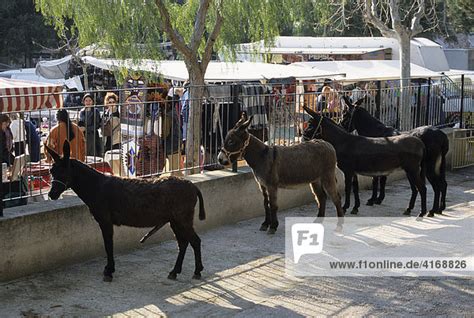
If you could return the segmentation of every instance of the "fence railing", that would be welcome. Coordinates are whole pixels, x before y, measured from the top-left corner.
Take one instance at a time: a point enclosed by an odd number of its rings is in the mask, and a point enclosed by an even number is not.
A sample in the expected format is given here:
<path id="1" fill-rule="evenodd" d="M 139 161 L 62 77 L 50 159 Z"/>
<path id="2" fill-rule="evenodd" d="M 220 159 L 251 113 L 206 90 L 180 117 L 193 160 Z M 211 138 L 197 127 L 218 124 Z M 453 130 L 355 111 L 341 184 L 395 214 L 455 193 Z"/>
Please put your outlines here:
<path id="1" fill-rule="evenodd" d="M 192 172 L 219 169 L 217 156 L 227 133 L 238 120 L 242 111 L 254 116 L 249 132 L 271 145 L 289 145 L 300 142 L 300 136 L 307 118 L 303 110 L 303 104 L 337 121 L 342 118 L 343 106 L 339 98 L 343 94 L 350 96 L 354 101 L 366 95 L 366 101 L 362 106 L 388 126 L 399 127 L 400 107 L 409 107 L 409 129 L 424 125 L 456 124 L 470 126 L 474 109 L 472 84 L 460 87 L 452 83 L 440 82 L 414 85 L 405 88 L 409 98 L 409 105 L 401 105 L 400 89 L 396 87 L 372 87 L 366 90 L 356 89 L 327 89 L 317 92 L 304 83 L 280 83 L 265 85 L 258 83 L 207 86 L 204 97 L 189 96 L 189 87 L 138 87 L 90 92 L 91 100 L 85 107 L 82 93 L 63 92 L 64 105 L 62 109 L 45 109 L 15 113 L 4 113 L 0 115 L 7 123 L 0 138 L 2 142 L 3 200 L 5 206 L 24 204 L 27 198 L 45 197 L 49 189 L 51 160 L 45 150 L 45 144 L 61 154 L 64 140 L 70 140 L 72 156 L 105 173 L 129 177 L 148 177 L 166 174 L 180 175 Z M 186 153 L 186 140 L 191 126 L 197 127 L 200 136 L 198 154 L 198 160 Z M 200 115 L 195 123 L 189 115 L 189 108 L 199 106 Z"/>
<path id="2" fill-rule="evenodd" d="M 474 129 L 460 129 L 454 131 L 452 151 L 452 169 L 456 169 L 470 166 L 474 164 Z"/>

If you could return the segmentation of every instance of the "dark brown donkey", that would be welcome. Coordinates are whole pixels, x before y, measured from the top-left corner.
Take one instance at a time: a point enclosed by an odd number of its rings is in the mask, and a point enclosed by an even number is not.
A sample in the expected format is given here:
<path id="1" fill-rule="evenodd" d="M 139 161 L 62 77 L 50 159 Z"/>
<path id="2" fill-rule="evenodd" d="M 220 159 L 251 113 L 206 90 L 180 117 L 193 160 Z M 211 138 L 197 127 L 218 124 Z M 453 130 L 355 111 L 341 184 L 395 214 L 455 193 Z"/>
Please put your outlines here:
<path id="1" fill-rule="evenodd" d="M 446 155 L 449 149 L 449 140 L 445 133 L 436 127 L 432 126 L 423 126 L 403 133 L 420 138 L 425 145 L 426 151 L 424 159 L 426 170 L 426 175 L 428 180 L 432 186 L 434 194 L 433 206 L 430 212 L 438 213 L 442 213 L 446 206 L 446 202 L 447 185 L 445 173 L 446 169 Z M 346 105 L 340 125 L 349 132 L 356 130 L 359 135 L 369 137 L 382 137 L 399 135 L 402 134 L 392 127 L 386 126 L 381 122 L 370 114 L 367 110 L 359 105 L 366 101 L 367 96 L 360 99 L 353 104 L 346 95 L 341 98 Z M 379 204 L 383 201 L 385 194 L 385 189 L 386 177 L 374 177 L 373 182 L 373 193 L 367 204 L 371 205 L 374 203 Z M 379 198 L 377 195 L 378 179 L 380 179 L 380 189 Z"/>
<path id="2" fill-rule="evenodd" d="M 336 148 L 338 167 L 343 171 L 345 179 L 345 202 L 343 208 L 347 209 L 350 204 L 351 185 L 354 181 L 355 206 L 351 213 L 356 214 L 360 205 L 358 194 L 358 185 L 355 173 L 367 176 L 386 176 L 395 170 L 400 168 L 405 171 L 411 187 L 412 193 L 408 207 L 404 214 L 409 215 L 414 206 L 418 191 L 421 197 L 421 207 L 420 218 L 426 214 L 426 198 L 425 169 L 423 163 L 425 148 L 423 142 L 417 137 L 405 135 L 381 138 L 371 138 L 349 134 L 341 127 L 329 119 L 304 106 L 305 111 L 311 116 L 303 135 L 304 140 L 310 140 L 314 138 L 322 139 L 331 143 Z M 429 216 L 434 216 L 430 211 Z"/>
<path id="3" fill-rule="evenodd" d="M 265 219 L 261 226 L 260 230 L 265 232 L 268 228 L 268 234 L 274 234 L 278 226 L 277 211 L 277 189 L 302 184 L 309 183 L 319 206 L 318 217 L 324 217 L 327 194 L 335 205 L 338 217 L 342 218 L 344 214 L 341 206 L 341 199 L 337 190 L 336 177 L 336 154 L 333 146 L 324 141 L 311 141 L 292 146 L 268 146 L 246 131 L 252 120 L 251 116 L 246 122 L 244 117 L 228 132 L 218 157 L 219 164 L 226 165 L 235 161 L 242 156 L 252 169 L 256 180 L 264 197 Z"/>
<path id="4" fill-rule="evenodd" d="M 194 250 L 195 258 L 195 269 L 193 278 L 200 279 L 203 268 L 201 257 L 201 240 L 193 229 L 194 207 L 199 197 L 199 220 L 205 220 L 205 213 L 203 200 L 200 190 L 190 181 L 174 177 L 150 179 L 131 179 L 105 175 L 76 160 L 70 158 L 70 144 L 66 141 L 63 148 L 63 159 L 51 149 L 46 149 L 54 160 L 51 171 L 52 179 L 52 186 L 48 195 L 52 200 L 56 200 L 67 189 L 71 188 L 89 208 L 91 213 L 101 228 L 107 257 L 107 262 L 103 274 L 104 281 L 112 281 L 115 265 L 113 253 L 113 225 L 123 225 L 135 227 L 155 227 L 140 240 L 143 242 L 167 223 L 170 224 L 178 242 L 179 252 L 176 263 L 168 278 L 175 279 L 182 269 L 182 264 L 188 244 L 190 243 Z"/>

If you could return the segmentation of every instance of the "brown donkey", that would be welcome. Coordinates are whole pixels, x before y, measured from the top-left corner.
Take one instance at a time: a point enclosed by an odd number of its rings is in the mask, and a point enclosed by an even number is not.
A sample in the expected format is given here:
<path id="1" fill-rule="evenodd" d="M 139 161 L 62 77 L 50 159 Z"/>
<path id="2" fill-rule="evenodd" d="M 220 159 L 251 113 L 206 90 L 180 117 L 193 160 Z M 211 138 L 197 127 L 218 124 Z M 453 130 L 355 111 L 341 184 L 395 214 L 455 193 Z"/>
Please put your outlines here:
<path id="1" fill-rule="evenodd" d="M 174 177 L 150 179 L 131 179 L 105 175 L 93 169 L 81 162 L 70 158 L 70 144 L 66 141 L 63 148 L 63 159 L 54 151 L 46 147 L 54 162 L 51 170 L 52 180 L 52 186 L 48 195 L 52 200 L 56 200 L 67 189 L 71 188 L 88 207 L 101 229 L 108 261 L 103 273 L 104 281 L 112 281 L 115 265 L 113 253 L 113 226 L 153 227 L 140 241 L 143 242 L 167 223 L 170 224 L 178 242 L 179 252 L 176 263 L 168 278 L 175 279 L 182 269 L 182 264 L 188 244 L 192 246 L 195 256 L 195 269 L 193 278 L 200 279 L 203 268 L 201 257 L 201 240 L 193 229 L 194 207 L 199 197 L 199 220 L 205 220 L 205 213 L 203 200 L 200 190 L 190 181 Z"/>
<path id="2" fill-rule="evenodd" d="M 242 156 L 252 169 L 256 180 L 264 197 L 265 219 L 261 226 L 260 230 L 265 232 L 268 228 L 268 234 L 274 234 L 278 226 L 277 213 L 277 188 L 284 188 L 305 183 L 309 183 L 314 194 L 319 208 L 318 217 L 324 217 L 327 194 L 335 205 L 338 217 L 342 218 L 344 214 L 341 205 L 341 198 L 337 190 L 336 177 L 336 152 L 332 145 L 322 140 L 306 142 L 291 146 L 268 146 L 246 131 L 253 118 L 251 116 L 247 121 L 243 117 L 227 135 L 218 157 L 219 163 L 225 165 L 234 162 Z M 339 225 L 343 224 L 341 219 Z"/>

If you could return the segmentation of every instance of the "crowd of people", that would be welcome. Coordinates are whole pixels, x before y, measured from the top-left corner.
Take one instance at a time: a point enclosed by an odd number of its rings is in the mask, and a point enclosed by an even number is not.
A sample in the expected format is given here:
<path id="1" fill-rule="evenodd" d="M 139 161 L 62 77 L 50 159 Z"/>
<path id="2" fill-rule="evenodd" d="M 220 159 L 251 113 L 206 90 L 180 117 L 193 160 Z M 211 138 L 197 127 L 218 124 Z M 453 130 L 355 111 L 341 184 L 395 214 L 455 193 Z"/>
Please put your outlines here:
<path id="1" fill-rule="evenodd" d="M 166 157 L 166 171 L 178 171 L 183 163 L 183 154 L 188 124 L 189 102 L 188 86 L 174 87 L 162 85 L 159 90 L 150 88 L 145 89 L 148 93 L 156 91 L 155 98 L 148 99 L 139 105 L 145 117 L 142 128 L 144 135 L 137 138 L 134 134 L 123 134 L 122 128 L 130 123 L 123 124 L 120 112 L 127 112 L 126 99 L 121 103 L 118 95 L 114 92 L 107 92 L 98 99 L 103 100 L 103 104 L 97 105 L 96 100 L 97 94 L 93 95 L 89 93 L 81 94 L 74 92 L 68 95 L 69 99 L 76 101 L 73 107 L 77 107 L 77 100 L 80 95 L 81 108 L 72 109 L 71 104 L 65 103 L 66 107 L 56 111 L 56 125 L 50 125 L 53 120 L 46 118 L 45 122 L 39 125 L 35 121 L 25 120 L 22 114 L 13 113 L 0 115 L 1 127 L 1 137 L 2 160 L 9 168 L 17 156 L 27 153 L 29 162 L 38 162 L 44 159 L 47 163 L 51 163 L 52 159 L 42 144 L 52 149 L 61 155 L 64 143 L 68 141 L 71 147 L 71 157 L 84 162 L 88 156 L 105 158 L 106 152 L 121 149 L 123 144 L 135 138 L 136 143 L 147 135 L 155 135 L 159 138 L 154 138 L 159 144 L 155 147 L 164 153 Z"/>

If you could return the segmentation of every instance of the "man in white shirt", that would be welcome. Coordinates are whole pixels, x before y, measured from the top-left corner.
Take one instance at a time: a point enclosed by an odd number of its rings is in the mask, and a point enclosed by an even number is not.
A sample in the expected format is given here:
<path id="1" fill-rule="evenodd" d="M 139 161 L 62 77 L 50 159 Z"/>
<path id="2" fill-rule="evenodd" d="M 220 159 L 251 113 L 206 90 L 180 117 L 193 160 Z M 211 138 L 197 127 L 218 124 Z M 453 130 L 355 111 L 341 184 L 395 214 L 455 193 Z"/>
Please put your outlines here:
<path id="1" fill-rule="evenodd" d="M 19 156 L 23 154 L 25 154 L 26 134 L 25 126 L 24 121 L 20 116 L 20 115 L 15 113 L 10 116 L 12 120 L 10 127 L 11 130 L 13 135 L 14 148 L 15 156 Z"/>

